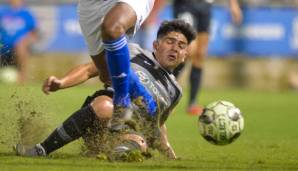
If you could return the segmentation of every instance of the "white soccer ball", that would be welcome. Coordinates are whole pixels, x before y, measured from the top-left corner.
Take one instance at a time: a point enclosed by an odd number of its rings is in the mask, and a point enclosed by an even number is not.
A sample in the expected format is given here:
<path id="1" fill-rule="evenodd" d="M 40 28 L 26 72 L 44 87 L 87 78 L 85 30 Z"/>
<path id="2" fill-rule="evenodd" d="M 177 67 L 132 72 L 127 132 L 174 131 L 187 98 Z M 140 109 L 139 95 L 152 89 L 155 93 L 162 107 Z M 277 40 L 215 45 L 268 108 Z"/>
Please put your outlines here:
<path id="1" fill-rule="evenodd" d="M 211 103 L 205 107 L 203 113 L 199 117 L 199 130 L 201 135 L 209 142 L 216 145 L 224 145 L 229 144 L 235 140 L 239 137 L 244 128 L 244 120 L 239 108 L 238 108 L 233 104 L 229 102 L 225 101 L 216 101 Z"/>
<path id="2" fill-rule="evenodd" d="M 4 68 L 0 68 L 0 83 L 16 83 L 17 81 L 18 74 L 16 69 L 12 67 L 2 67 Z"/>

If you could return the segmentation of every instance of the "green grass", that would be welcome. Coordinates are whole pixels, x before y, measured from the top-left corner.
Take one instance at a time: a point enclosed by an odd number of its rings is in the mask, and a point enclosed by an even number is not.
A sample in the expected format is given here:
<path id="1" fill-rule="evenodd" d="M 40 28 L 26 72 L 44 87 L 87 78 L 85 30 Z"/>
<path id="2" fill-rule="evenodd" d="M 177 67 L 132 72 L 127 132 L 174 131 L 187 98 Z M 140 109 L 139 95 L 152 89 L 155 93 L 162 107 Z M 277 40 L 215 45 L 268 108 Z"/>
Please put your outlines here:
<path id="1" fill-rule="evenodd" d="M 298 93 L 293 91 L 280 91 L 276 92 L 268 91 L 240 90 L 202 90 L 201 103 L 205 105 L 213 101 L 222 99 L 232 102 L 238 106 L 244 115 L 245 123 L 245 127 L 243 133 L 237 141 L 232 144 L 225 146 L 218 146 L 212 145 L 205 141 L 199 134 L 197 124 L 197 117 L 185 115 L 186 96 L 183 98 L 181 103 L 170 117 L 167 124 L 170 140 L 180 160 L 174 161 L 168 161 L 161 156 L 157 156 L 149 160 L 142 163 L 111 163 L 90 158 L 86 158 L 79 155 L 81 142 L 79 141 L 72 143 L 52 154 L 51 156 L 42 158 L 28 158 L 15 156 L 12 151 L 11 145 L 19 141 L 34 142 L 40 141 L 74 111 L 79 107 L 87 95 L 92 93 L 97 87 L 86 87 L 82 86 L 75 88 L 61 91 L 48 96 L 43 95 L 38 86 L 18 87 L 12 87 L 0 85 L 0 170 L 44 170 L 98 170 L 167 170 L 171 171 L 176 170 L 268 170 L 298 170 Z M 31 137 L 26 140 L 22 140 L 18 130 L 25 128 L 19 126 L 21 123 L 19 117 L 35 114 L 35 119 L 28 125 L 33 127 L 35 131 L 26 130 L 24 136 Z M 34 136 L 37 130 L 39 136 Z"/>

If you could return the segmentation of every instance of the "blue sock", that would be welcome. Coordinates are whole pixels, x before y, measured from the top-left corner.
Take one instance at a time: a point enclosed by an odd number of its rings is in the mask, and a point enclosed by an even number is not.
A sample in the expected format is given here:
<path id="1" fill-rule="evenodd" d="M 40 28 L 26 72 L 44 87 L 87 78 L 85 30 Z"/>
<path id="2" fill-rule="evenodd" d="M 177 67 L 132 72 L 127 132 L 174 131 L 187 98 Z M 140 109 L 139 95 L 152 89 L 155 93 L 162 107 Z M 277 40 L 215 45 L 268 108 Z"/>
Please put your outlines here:
<path id="1" fill-rule="evenodd" d="M 115 105 L 127 106 L 130 104 L 129 89 L 129 83 L 130 65 L 130 61 L 129 50 L 127 45 L 127 41 L 125 36 L 121 36 L 121 37 L 115 40 L 107 41 L 103 41 L 104 45 L 106 57 L 107 62 L 111 79 L 112 81 L 112 85 L 115 91 L 113 100 Z"/>
<path id="2" fill-rule="evenodd" d="M 133 100 L 134 99 L 140 97 L 140 96 L 143 97 L 143 102 L 147 111 L 150 116 L 154 116 L 156 114 L 157 108 L 157 104 L 155 100 L 151 94 L 148 91 L 141 83 L 138 77 L 134 71 L 130 71 L 130 86 L 129 92 Z"/>

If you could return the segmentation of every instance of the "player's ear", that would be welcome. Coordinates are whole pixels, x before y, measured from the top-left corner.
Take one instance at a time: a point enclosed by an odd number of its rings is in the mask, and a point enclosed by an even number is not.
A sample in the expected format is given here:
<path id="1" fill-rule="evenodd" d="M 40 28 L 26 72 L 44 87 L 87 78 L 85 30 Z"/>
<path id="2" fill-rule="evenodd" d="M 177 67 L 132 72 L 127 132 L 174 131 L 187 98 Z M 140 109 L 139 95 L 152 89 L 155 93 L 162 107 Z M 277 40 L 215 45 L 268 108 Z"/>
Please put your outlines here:
<path id="1" fill-rule="evenodd" d="M 158 47 L 158 41 L 156 39 L 153 43 L 153 50 L 156 51 Z"/>

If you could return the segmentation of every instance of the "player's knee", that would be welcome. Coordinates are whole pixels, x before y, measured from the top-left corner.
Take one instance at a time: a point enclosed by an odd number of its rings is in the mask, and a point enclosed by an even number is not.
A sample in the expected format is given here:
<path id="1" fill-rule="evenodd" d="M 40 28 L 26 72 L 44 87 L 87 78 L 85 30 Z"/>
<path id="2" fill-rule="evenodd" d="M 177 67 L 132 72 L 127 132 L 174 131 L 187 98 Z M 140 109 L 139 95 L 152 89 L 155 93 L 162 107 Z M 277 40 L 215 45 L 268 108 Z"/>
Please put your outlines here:
<path id="1" fill-rule="evenodd" d="M 116 39 L 125 34 L 126 30 L 125 27 L 125 25 L 119 21 L 113 22 L 112 22 L 108 20 L 104 20 L 104 21 L 102 25 L 102 36 L 103 40 L 111 40 Z"/>
<path id="2" fill-rule="evenodd" d="M 111 118 L 113 110 L 113 106 L 112 99 L 110 97 L 106 96 L 99 96 L 92 101 L 91 105 L 96 114 L 97 117 L 102 120 L 102 119 L 106 120 Z"/>

